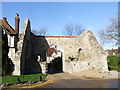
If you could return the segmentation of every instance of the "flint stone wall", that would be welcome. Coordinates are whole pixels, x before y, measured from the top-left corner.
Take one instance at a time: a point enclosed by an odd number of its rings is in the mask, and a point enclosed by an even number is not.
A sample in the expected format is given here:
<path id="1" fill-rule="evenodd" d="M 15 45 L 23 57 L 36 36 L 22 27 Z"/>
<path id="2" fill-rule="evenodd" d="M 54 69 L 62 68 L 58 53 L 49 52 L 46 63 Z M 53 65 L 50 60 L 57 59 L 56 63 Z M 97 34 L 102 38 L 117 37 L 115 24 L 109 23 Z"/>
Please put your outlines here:
<path id="1" fill-rule="evenodd" d="M 25 19 L 24 24 L 22 31 L 22 34 L 19 35 L 19 40 L 17 44 L 17 52 L 12 52 L 14 51 L 10 49 L 9 51 L 10 51 L 9 55 L 12 56 L 11 58 L 15 66 L 14 68 L 13 75 L 21 75 L 28 74 L 39 73 L 43 72 L 41 71 L 41 67 L 38 61 L 36 61 L 38 60 L 34 58 L 34 54 L 33 49 L 34 49 L 33 45 L 35 44 L 34 40 L 34 36 L 31 32 L 31 30 L 30 21 L 27 19 Z"/>
<path id="2" fill-rule="evenodd" d="M 20 35 L 20 39 L 18 43 L 18 50 L 15 55 L 14 58 L 16 58 L 12 61 L 17 64 L 15 64 L 15 68 L 14 75 L 17 74 L 15 75 L 34 73 L 47 72 L 44 70 L 46 66 L 47 69 L 47 65 L 43 65 L 39 64 L 41 63 L 37 61 L 37 56 L 39 55 L 43 62 L 45 62 L 47 58 L 46 59 L 46 55 L 48 48 L 53 44 L 58 46 L 56 47 L 60 47 L 63 55 L 62 54 L 63 72 L 66 72 L 71 73 L 78 72 L 83 70 L 92 69 L 96 69 L 100 71 L 108 71 L 107 60 L 106 61 L 107 56 L 107 52 L 102 48 L 94 36 L 92 32 L 88 31 L 83 32 L 81 35 L 70 38 L 66 37 L 60 38 L 62 37 L 47 37 L 35 36 L 31 31 L 30 22 L 27 18 L 24 23 L 23 30 L 22 34 Z M 42 71 L 43 70 L 45 71 Z"/>
<path id="3" fill-rule="evenodd" d="M 100 45 L 97 41 L 92 32 L 88 31 L 83 32 L 81 35 L 80 35 L 73 38 L 53 38 L 49 37 L 45 38 L 39 37 L 37 35 L 36 51 L 35 49 L 36 53 L 44 54 L 43 53 L 45 54 L 48 48 L 48 46 L 52 45 L 52 44 L 56 45 L 61 48 L 62 48 L 63 52 L 63 71 L 66 72 L 72 73 L 74 72 L 78 72 L 83 70 L 92 69 L 98 69 L 100 71 L 108 71 L 107 60 L 106 61 L 107 53 Z M 43 42 L 44 39 L 47 43 L 47 44 Z M 40 50 L 37 51 L 38 47 Z M 69 59 L 72 58 L 73 58 L 73 60 Z"/>

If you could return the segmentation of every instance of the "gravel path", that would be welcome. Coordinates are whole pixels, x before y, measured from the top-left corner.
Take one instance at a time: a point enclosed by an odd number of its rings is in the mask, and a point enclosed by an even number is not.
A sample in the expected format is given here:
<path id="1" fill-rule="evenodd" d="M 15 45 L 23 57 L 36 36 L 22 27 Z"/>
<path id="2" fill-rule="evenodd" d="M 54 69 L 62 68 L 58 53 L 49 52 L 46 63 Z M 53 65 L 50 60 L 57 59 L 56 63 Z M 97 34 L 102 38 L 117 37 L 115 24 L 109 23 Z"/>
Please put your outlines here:
<path id="1" fill-rule="evenodd" d="M 120 78 L 120 72 L 116 71 L 103 72 L 99 72 L 95 70 L 84 70 L 86 71 L 82 71 L 75 73 L 70 74 L 72 75 L 82 77 L 87 77 L 100 78 Z"/>
<path id="2" fill-rule="evenodd" d="M 120 78 L 120 72 L 114 71 L 104 72 L 106 73 L 95 71 L 97 70 L 84 70 L 86 71 L 82 71 L 70 74 L 68 73 L 59 73 L 48 75 L 46 79 L 51 80 L 60 80 L 65 79 L 63 80 L 68 79 L 86 79 L 90 78 L 88 79 L 93 78 L 99 78 L 97 79 L 101 78 L 105 79 L 103 78 L 107 79 L 105 78 L 112 79 L 116 79 Z"/>

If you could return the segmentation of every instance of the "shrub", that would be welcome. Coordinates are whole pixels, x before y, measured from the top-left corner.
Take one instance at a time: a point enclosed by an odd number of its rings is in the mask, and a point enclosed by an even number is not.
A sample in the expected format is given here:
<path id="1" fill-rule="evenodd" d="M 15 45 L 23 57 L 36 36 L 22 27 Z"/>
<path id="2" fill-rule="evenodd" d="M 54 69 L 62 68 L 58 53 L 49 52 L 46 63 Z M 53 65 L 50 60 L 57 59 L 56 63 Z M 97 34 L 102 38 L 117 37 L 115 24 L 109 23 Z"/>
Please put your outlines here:
<path id="1" fill-rule="evenodd" d="M 119 66 L 120 64 L 120 57 L 114 56 L 108 56 L 107 60 L 108 58 L 108 65 L 113 66 Z"/>
<path id="2" fill-rule="evenodd" d="M 120 67 L 117 66 L 120 66 L 120 57 L 114 56 L 108 56 L 107 58 L 108 62 L 108 66 L 110 70 L 120 70 Z"/>
<path id="3" fill-rule="evenodd" d="M 112 70 L 120 70 L 120 67 L 109 67 L 111 71 Z"/>

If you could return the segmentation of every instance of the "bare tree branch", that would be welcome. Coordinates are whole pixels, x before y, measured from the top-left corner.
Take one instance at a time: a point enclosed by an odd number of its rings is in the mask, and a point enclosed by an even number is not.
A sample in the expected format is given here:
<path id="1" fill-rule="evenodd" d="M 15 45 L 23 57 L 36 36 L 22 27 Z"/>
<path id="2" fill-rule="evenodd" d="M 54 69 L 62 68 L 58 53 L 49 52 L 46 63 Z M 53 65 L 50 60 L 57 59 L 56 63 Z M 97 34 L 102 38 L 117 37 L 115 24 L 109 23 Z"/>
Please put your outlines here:
<path id="1" fill-rule="evenodd" d="M 73 24 L 66 24 L 65 28 L 65 32 L 68 36 L 72 36 L 74 31 L 73 32 L 74 28 Z"/>
<path id="2" fill-rule="evenodd" d="M 37 34 L 38 32 L 36 30 L 32 29 L 32 33 Z"/>
<path id="3" fill-rule="evenodd" d="M 32 32 L 35 34 L 38 34 L 42 36 L 46 35 L 47 33 L 47 28 L 43 26 L 43 27 L 40 28 L 40 30 L 34 30 L 33 28 Z"/>
<path id="4" fill-rule="evenodd" d="M 76 24 L 74 28 L 75 28 L 75 32 L 74 30 L 75 35 L 79 35 L 84 31 L 85 31 L 80 24 Z"/>
<path id="5" fill-rule="evenodd" d="M 65 28 L 64 33 L 65 34 L 69 36 L 76 35 L 80 35 L 84 30 L 80 24 L 75 24 L 75 25 L 72 23 L 68 23 L 70 24 L 66 24 Z"/>
<path id="6" fill-rule="evenodd" d="M 120 32 L 119 33 L 118 29 L 120 26 L 119 24 L 118 26 L 118 19 L 116 16 L 115 18 L 111 18 L 110 21 L 112 23 L 103 30 L 101 30 L 98 32 L 99 36 L 100 39 L 102 44 L 109 43 L 114 43 L 114 45 L 120 44 L 120 39 L 119 41 L 120 34 L 119 36 Z"/>
<path id="7" fill-rule="evenodd" d="M 43 36 L 45 36 L 47 33 L 47 28 L 45 27 L 41 27 L 39 31 L 38 30 L 38 34 L 39 34 Z"/>

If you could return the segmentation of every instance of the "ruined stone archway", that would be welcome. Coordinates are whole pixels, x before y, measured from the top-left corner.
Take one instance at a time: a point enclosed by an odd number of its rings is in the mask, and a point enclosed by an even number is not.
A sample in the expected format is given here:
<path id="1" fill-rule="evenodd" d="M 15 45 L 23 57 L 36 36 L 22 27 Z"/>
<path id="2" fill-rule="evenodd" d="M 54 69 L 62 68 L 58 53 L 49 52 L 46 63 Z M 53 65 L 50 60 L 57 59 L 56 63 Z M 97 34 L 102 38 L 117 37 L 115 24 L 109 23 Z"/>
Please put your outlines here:
<path id="1" fill-rule="evenodd" d="M 77 36 L 44 36 L 34 35 L 31 31 L 30 25 L 30 21 L 27 19 L 26 19 L 21 37 L 22 37 L 18 43 L 21 43 L 17 49 L 18 49 L 17 53 L 16 53 L 13 61 L 15 64 L 16 62 L 15 67 L 14 75 L 20 75 L 23 71 L 28 70 L 30 70 L 29 73 L 34 73 L 32 72 L 38 73 L 38 70 L 40 73 L 40 69 L 37 69 L 36 67 L 36 62 L 34 58 L 39 53 L 41 56 L 43 62 L 41 63 L 43 64 L 37 63 L 38 64 L 40 64 L 37 66 L 41 67 L 42 71 L 47 71 L 47 66 L 46 62 L 47 58 L 46 57 L 46 53 L 48 49 L 51 44 L 54 44 L 60 47 L 65 51 L 63 52 L 62 53 L 62 66 L 63 72 L 65 72 L 72 73 L 95 68 L 100 71 L 108 71 L 108 67 L 106 57 L 107 57 L 107 53 L 106 52 L 100 45 L 97 41 L 92 32 L 88 31 L 83 32 L 81 35 Z M 25 45 L 29 45 L 29 48 L 26 48 Z M 28 69 L 26 69 L 26 66 L 24 65 L 28 65 Z M 70 60 L 70 58 L 74 58 L 74 60 Z M 28 54 L 27 56 L 25 52 L 29 53 Z M 27 40 L 29 40 L 29 43 L 27 43 Z M 80 51 L 80 47 L 82 50 Z M 79 50 L 80 52 L 79 54 Z M 30 65 L 30 69 L 29 67 Z M 27 49 L 29 50 L 26 50 Z M 16 57 L 18 58 L 15 58 Z"/>

